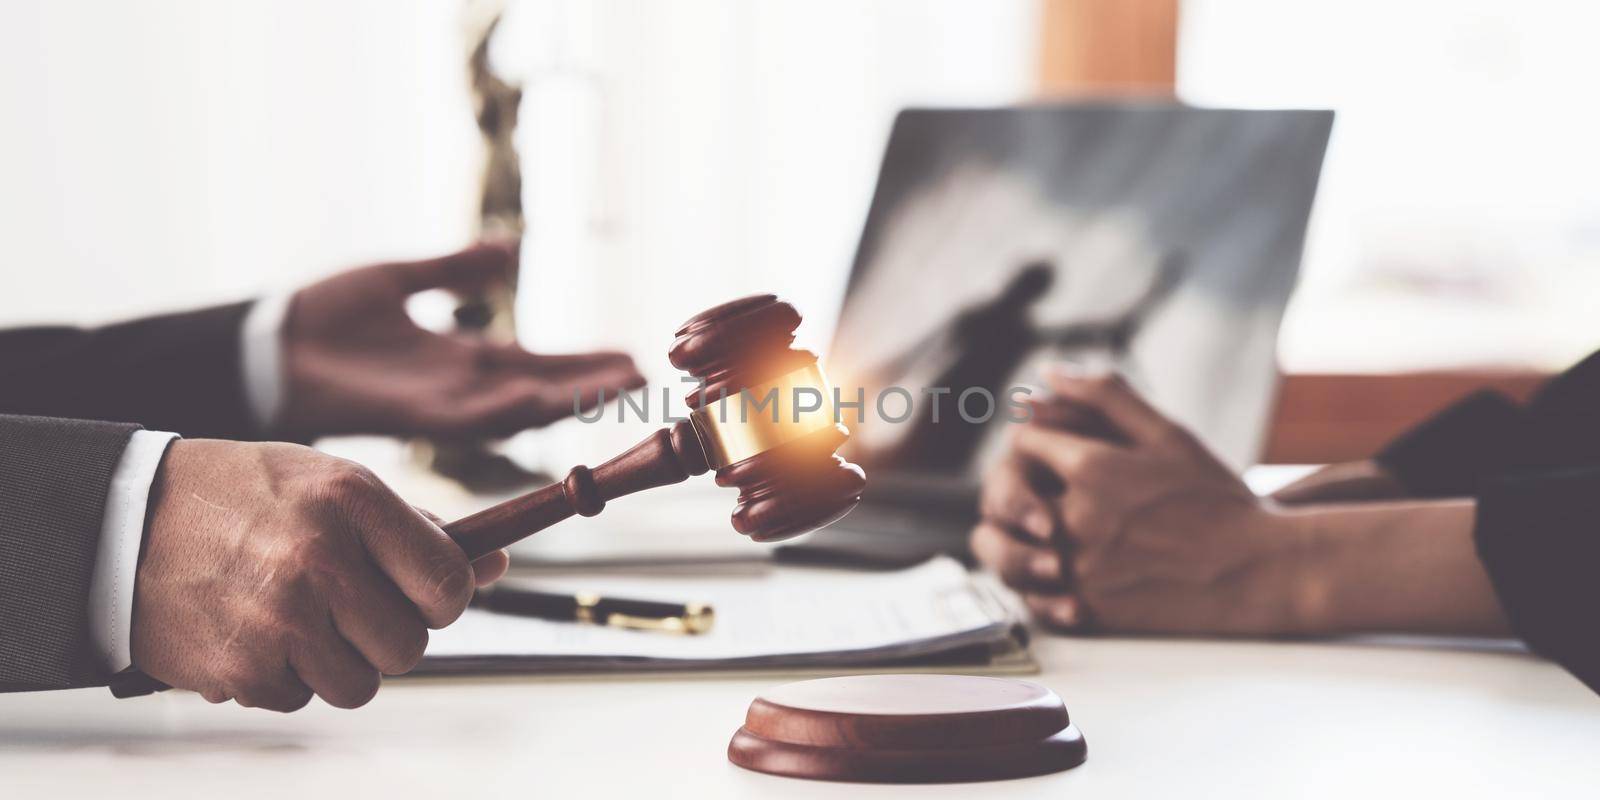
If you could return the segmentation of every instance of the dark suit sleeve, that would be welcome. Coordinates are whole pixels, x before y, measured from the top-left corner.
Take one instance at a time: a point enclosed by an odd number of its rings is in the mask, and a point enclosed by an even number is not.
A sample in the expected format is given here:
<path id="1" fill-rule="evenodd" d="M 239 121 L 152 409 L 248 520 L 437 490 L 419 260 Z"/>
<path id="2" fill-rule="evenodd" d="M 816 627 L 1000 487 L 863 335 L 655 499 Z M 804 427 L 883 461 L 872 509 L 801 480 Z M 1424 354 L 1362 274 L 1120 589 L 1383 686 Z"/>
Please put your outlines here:
<path id="1" fill-rule="evenodd" d="M 1519 406 L 1504 395 L 1488 391 L 1475 393 L 1403 434 L 1375 457 L 1414 497 L 1477 496 L 1481 482 L 1498 475 L 1535 471 L 1549 471 L 1600 463 L 1600 352 L 1597 352 L 1542 386 L 1526 406 Z"/>
<path id="2" fill-rule="evenodd" d="M 41 327 L 0 331 L 0 413 L 132 422 L 154 430 L 178 432 L 184 436 L 245 439 L 258 435 L 246 399 L 241 366 L 241 330 L 249 302 L 189 312 L 153 317 L 97 328 Z"/>
<path id="3" fill-rule="evenodd" d="M 132 424 L 0 415 L 0 691 L 55 689 L 104 684 L 107 677 L 89 649 L 86 604 L 111 476 L 133 431 L 139 427 Z"/>
<path id="4" fill-rule="evenodd" d="M 1512 401 L 1500 393 L 1483 391 L 1467 397 L 1401 435 L 1378 454 L 1375 459 L 1399 481 L 1409 495 L 1417 497 L 1473 496 L 1481 476 L 1502 471 L 1511 460 L 1526 421 L 1523 411 Z"/>
<path id="5" fill-rule="evenodd" d="M 1596 352 L 1552 380 L 1537 392 L 1526 407 L 1526 436 L 1514 468 L 1520 471 L 1561 469 L 1600 463 L 1600 352 Z"/>
<path id="6" fill-rule="evenodd" d="M 1476 536 L 1478 552 L 1515 631 L 1532 649 L 1566 667 L 1593 690 L 1600 693 L 1600 630 L 1594 616 L 1600 605 L 1600 499 L 1600 470 L 1600 466 L 1486 479 L 1478 505 Z"/>

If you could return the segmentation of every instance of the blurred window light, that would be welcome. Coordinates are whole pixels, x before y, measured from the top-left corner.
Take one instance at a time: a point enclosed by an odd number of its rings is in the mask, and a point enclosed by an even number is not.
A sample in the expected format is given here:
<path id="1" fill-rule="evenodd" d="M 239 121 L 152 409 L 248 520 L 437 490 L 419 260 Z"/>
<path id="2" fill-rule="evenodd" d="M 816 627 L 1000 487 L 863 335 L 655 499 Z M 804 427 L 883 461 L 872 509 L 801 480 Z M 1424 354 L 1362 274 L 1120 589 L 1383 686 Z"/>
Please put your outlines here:
<path id="1" fill-rule="evenodd" d="M 1286 320 L 1280 352 L 1287 370 L 1359 371 L 1486 365 L 1562 366 L 1600 346 L 1600 198 L 1593 185 L 1600 172 L 1600 109 L 1590 100 L 1600 60 L 1591 35 L 1600 23 L 1600 6 L 1545 0 L 1512 4 L 1494 0 L 1416 0 L 1409 2 L 1284 3 L 1271 0 L 1188 0 L 1182 8 L 1178 91 L 1185 101 L 1205 105 L 1256 107 L 1328 107 L 1339 112 L 1308 240 L 1301 288 Z"/>

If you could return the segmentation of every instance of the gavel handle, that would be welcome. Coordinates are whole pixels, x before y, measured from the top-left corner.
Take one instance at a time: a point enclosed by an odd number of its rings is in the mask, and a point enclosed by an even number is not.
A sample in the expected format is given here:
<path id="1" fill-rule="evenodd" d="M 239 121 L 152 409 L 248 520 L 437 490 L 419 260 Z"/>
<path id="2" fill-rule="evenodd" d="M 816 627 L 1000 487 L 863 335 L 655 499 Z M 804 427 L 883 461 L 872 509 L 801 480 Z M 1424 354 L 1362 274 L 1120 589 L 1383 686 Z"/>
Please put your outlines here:
<path id="1" fill-rule="evenodd" d="M 475 559 L 506 546 L 572 516 L 597 516 L 607 501 L 642 490 L 677 483 L 708 471 L 707 457 L 690 422 L 682 419 L 669 428 L 659 430 L 627 451 L 593 469 L 583 466 L 573 467 L 564 480 L 442 526 L 444 531 L 465 551 L 469 559 Z"/>
<path id="2" fill-rule="evenodd" d="M 442 526 L 472 561 L 575 515 L 594 516 L 602 511 L 607 501 L 642 490 L 677 483 L 709 470 L 706 454 L 690 422 L 681 419 L 670 428 L 661 429 L 623 453 L 592 469 L 584 466 L 573 467 L 564 480 Z M 113 675 L 108 684 L 113 695 L 120 698 L 145 695 L 171 687 L 136 670 Z"/>

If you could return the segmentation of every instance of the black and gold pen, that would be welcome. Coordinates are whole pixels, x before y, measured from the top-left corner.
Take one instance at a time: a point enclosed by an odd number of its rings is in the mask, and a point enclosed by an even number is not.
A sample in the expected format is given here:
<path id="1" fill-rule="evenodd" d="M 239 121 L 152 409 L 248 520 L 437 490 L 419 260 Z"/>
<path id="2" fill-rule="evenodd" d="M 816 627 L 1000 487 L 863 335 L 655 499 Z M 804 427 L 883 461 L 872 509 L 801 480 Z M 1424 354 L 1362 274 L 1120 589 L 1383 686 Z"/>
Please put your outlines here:
<path id="1" fill-rule="evenodd" d="M 678 603 L 606 597 L 590 592 L 571 594 L 545 592 L 502 586 L 478 590 L 472 601 L 473 606 L 496 612 L 557 621 L 568 621 L 642 631 L 695 635 L 707 633 L 714 624 L 714 611 L 710 605 L 702 602 Z"/>

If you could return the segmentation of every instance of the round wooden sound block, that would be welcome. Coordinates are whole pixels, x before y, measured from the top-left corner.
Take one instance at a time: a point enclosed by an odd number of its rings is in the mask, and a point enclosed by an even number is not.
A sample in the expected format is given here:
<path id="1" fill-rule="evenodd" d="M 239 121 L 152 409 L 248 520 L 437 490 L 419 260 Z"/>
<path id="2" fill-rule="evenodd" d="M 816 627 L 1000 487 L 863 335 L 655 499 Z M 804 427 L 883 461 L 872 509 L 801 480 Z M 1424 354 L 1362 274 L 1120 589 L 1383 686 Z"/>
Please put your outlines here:
<path id="1" fill-rule="evenodd" d="M 1070 769 L 1086 760 L 1086 745 L 1058 695 L 1043 686 L 1019 680 L 972 676 L 916 674 L 851 676 L 803 681 L 777 687 L 751 702 L 744 725 L 736 732 L 727 750 L 730 761 L 744 768 L 779 775 L 822 780 L 900 783 L 976 781 L 1023 777 Z"/>

